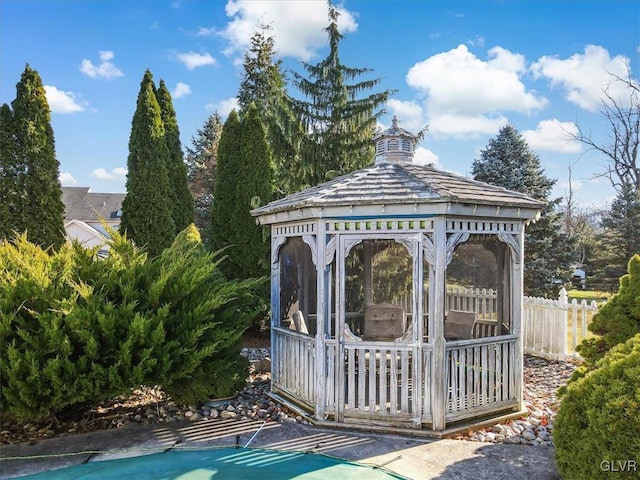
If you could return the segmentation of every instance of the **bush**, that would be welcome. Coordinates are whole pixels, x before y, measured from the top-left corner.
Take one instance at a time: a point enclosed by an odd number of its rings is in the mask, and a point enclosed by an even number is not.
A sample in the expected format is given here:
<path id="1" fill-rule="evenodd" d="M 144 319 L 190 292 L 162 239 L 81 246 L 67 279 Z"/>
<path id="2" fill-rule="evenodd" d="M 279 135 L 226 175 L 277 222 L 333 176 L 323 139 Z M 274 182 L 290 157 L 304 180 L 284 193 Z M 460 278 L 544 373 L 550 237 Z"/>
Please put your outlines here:
<path id="1" fill-rule="evenodd" d="M 575 348 L 585 360 L 585 366 L 587 370 L 598 360 L 602 358 L 611 348 L 625 341 L 640 332 L 640 254 L 635 254 L 628 263 L 628 273 L 620 278 L 620 287 L 618 293 L 612 296 L 610 300 L 597 311 L 588 327 L 590 331 L 599 336 L 586 339 Z"/>
<path id="2" fill-rule="evenodd" d="M 78 405 L 92 404 L 126 393 L 142 384 L 159 385 L 177 401 L 193 402 L 210 396 L 227 396 L 244 385 L 248 364 L 240 354 L 241 336 L 253 313 L 245 305 L 252 292 L 264 279 L 228 283 L 219 271 L 220 255 L 206 252 L 195 227 L 191 226 L 177 236 L 172 246 L 152 261 L 125 238 L 113 232 L 109 257 L 100 260 L 97 249 L 86 249 L 77 244 L 63 246 L 58 252 L 47 252 L 28 242 L 24 235 L 11 242 L 0 242 L 0 375 L 2 379 L 1 409 L 19 418 L 41 418 Z"/>
<path id="3" fill-rule="evenodd" d="M 637 472 L 633 467 L 640 469 L 640 333 L 626 342 L 614 348 L 595 364 L 594 369 L 583 377 L 570 383 L 566 390 L 554 424 L 554 439 L 558 468 L 564 480 L 611 478 L 637 478 Z M 623 465 L 628 468 L 622 472 Z"/>

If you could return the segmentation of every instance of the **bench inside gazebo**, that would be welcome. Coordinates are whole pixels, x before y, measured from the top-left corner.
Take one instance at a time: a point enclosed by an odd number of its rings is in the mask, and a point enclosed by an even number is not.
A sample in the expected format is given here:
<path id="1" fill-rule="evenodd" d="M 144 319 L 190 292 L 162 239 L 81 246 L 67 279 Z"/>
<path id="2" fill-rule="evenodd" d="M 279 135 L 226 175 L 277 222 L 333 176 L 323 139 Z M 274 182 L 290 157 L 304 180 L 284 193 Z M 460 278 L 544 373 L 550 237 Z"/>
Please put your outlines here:
<path id="1" fill-rule="evenodd" d="M 417 137 L 398 127 L 395 117 L 392 127 L 376 136 L 376 164 L 270 203 L 252 211 L 262 224 L 271 225 L 271 340 L 272 393 L 308 412 L 316 421 L 394 430 L 409 428 L 441 432 L 460 422 L 522 411 L 522 347 L 521 334 L 524 225 L 536 218 L 544 204 L 526 195 L 411 162 Z"/>

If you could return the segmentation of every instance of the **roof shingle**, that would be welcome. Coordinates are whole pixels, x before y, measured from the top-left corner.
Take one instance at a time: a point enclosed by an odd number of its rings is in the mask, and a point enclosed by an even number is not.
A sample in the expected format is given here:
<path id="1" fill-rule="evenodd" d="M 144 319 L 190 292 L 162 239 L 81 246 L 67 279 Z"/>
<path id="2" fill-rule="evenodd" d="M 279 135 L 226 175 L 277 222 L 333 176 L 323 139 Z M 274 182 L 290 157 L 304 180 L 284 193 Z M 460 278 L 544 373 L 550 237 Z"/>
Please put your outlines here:
<path id="1" fill-rule="evenodd" d="M 64 221 L 75 219 L 87 222 L 98 222 L 103 218 L 108 221 L 119 221 L 117 213 L 122 207 L 122 203 L 126 195 L 123 193 L 97 193 L 89 192 L 89 187 L 62 187 L 62 200 L 65 206 L 65 212 Z"/>
<path id="2" fill-rule="evenodd" d="M 253 210 L 252 215 L 257 216 L 299 208 L 329 206 L 404 203 L 434 203 L 449 202 L 518 207 L 540 209 L 546 204 L 524 194 L 436 169 L 431 166 L 422 166 L 407 162 L 391 162 L 377 164 L 354 172 L 275 201 Z"/>

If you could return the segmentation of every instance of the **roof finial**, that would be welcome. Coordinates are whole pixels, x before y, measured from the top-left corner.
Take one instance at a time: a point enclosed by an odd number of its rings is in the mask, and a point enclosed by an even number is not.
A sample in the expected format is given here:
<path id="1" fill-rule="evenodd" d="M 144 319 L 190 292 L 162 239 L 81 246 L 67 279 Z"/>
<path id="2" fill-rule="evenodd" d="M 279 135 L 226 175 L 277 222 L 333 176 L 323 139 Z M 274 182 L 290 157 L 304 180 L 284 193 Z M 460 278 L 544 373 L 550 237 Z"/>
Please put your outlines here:
<path id="1" fill-rule="evenodd" d="M 392 127 L 395 129 L 399 128 L 398 127 L 398 120 L 396 115 L 394 115 L 392 121 Z"/>

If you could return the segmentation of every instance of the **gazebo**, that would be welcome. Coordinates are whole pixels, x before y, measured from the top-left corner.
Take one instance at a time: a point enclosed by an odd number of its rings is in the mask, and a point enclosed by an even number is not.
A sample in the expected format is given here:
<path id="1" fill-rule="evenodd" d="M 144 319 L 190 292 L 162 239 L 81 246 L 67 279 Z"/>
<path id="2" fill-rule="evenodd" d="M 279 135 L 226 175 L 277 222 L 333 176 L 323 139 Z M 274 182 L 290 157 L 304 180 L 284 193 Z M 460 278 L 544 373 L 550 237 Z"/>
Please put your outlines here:
<path id="1" fill-rule="evenodd" d="M 275 201 L 251 211 L 263 225 L 271 225 L 271 328 L 272 394 L 308 412 L 317 421 L 389 429 L 411 428 L 442 432 L 456 424 L 522 411 L 522 346 L 521 335 L 524 228 L 527 223 L 536 218 L 544 204 L 526 195 L 412 162 L 417 137 L 398 126 L 395 116 L 392 127 L 375 136 L 376 164 Z"/>

